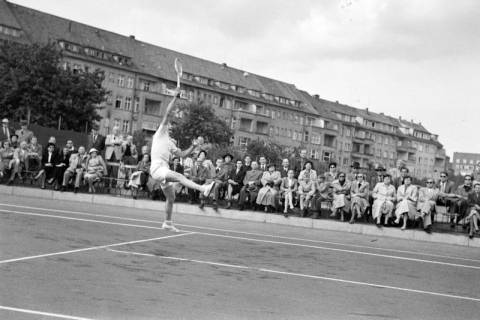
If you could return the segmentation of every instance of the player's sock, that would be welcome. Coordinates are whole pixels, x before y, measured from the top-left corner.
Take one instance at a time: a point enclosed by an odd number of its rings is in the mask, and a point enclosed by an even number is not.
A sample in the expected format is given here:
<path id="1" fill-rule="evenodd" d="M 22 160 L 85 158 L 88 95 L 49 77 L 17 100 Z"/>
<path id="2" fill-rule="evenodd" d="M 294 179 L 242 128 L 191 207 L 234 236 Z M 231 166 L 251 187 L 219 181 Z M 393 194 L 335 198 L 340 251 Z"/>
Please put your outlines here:
<path id="1" fill-rule="evenodd" d="M 210 194 L 215 184 L 215 181 L 212 182 L 212 183 L 206 186 L 206 190 L 204 192 L 204 197 L 207 198 Z"/>

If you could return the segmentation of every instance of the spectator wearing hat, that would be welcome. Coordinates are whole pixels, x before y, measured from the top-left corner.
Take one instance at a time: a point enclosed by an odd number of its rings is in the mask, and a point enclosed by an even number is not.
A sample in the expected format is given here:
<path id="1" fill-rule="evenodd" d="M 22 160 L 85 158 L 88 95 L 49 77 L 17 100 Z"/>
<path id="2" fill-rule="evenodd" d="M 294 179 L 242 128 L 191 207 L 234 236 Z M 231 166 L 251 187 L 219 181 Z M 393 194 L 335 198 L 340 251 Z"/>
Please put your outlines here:
<path id="1" fill-rule="evenodd" d="M 21 120 L 20 123 L 21 128 L 17 130 L 16 130 L 15 134 L 18 135 L 18 140 L 21 144 L 22 141 L 27 141 L 25 142 L 30 143 L 32 136 L 33 138 L 33 133 L 32 131 L 28 129 L 28 124 L 27 120 Z"/>
<path id="2" fill-rule="evenodd" d="M 315 182 L 317 178 L 316 170 L 313 170 L 313 163 L 309 160 L 304 163 L 304 169 L 300 173 L 298 177 L 299 185 L 298 190 L 298 194 L 300 202 L 300 209 L 302 212 L 302 217 L 308 216 L 308 209 L 312 206 L 311 201 L 315 193 Z"/>
<path id="3" fill-rule="evenodd" d="M 480 182 L 476 181 L 473 185 L 474 191 L 468 195 L 468 199 L 469 209 L 469 213 L 466 219 L 469 227 L 469 238 L 473 238 L 475 233 L 479 233 L 479 228 L 478 224 L 480 219 Z"/>
<path id="4" fill-rule="evenodd" d="M 261 182 L 262 186 L 259 190 L 255 204 L 264 206 L 266 213 L 270 210 L 276 211 L 276 198 L 282 180 L 280 172 L 276 170 L 275 164 L 271 163 L 267 165 L 268 170 L 264 172 L 261 178 Z"/>
<path id="5" fill-rule="evenodd" d="M 87 162 L 86 168 L 86 172 L 84 176 L 85 180 L 88 184 L 89 188 L 88 193 L 95 193 L 95 183 L 99 181 L 107 172 L 107 168 L 105 163 L 102 157 L 98 154 L 98 150 L 94 148 L 89 150 L 89 156 Z"/>
<path id="6" fill-rule="evenodd" d="M 74 178 L 74 193 L 78 192 L 81 183 L 86 169 L 88 156 L 86 153 L 85 147 L 81 146 L 74 153 L 70 154 L 69 160 L 69 164 L 63 175 L 62 191 L 65 191 L 70 181 L 70 179 Z"/>
<path id="7" fill-rule="evenodd" d="M 9 120 L 6 118 L 5 117 L 2 121 L 2 126 L 0 130 L 0 142 L 2 142 L 6 140 L 10 141 L 11 139 L 11 135 L 14 134 L 14 130 L 9 127 Z"/>
<path id="8" fill-rule="evenodd" d="M 391 216 L 392 212 L 394 208 L 394 202 L 396 198 L 396 191 L 394 187 L 391 183 L 391 176 L 388 174 L 383 174 L 383 182 L 379 182 L 374 188 L 372 192 L 372 196 L 374 200 L 372 208 L 372 216 L 375 221 L 377 226 L 380 226 L 382 217 L 384 217 L 384 224 L 388 226 L 388 220 Z"/>
<path id="9" fill-rule="evenodd" d="M 351 200 L 351 218 L 349 223 L 354 223 L 356 217 L 361 218 L 364 214 L 366 210 L 369 205 L 368 196 L 369 198 L 369 183 L 365 179 L 365 174 L 361 173 L 357 173 L 356 180 L 351 183 L 351 188 L 350 192 Z"/>
<path id="10" fill-rule="evenodd" d="M 236 167 L 234 163 L 232 162 L 233 158 L 234 158 L 232 154 L 228 153 L 223 156 L 224 164 L 223 162 L 223 167 L 224 165 L 226 171 L 229 173 Z"/>
<path id="11" fill-rule="evenodd" d="M 327 172 L 325 174 L 325 178 L 327 182 L 331 183 L 338 178 L 337 163 L 335 162 L 330 162 L 328 168 L 329 168 Z"/>
<path id="12" fill-rule="evenodd" d="M 258 163 L 255 161 L 251 161 L 251 170 L 247 171 L 245 177 L 243 181 L 243 186 L 240 192 L 239 198 L 239 202 L 240 210 L 244 210 L 247 199 L 250 204 L 255 208 L 255 202 L 258 194 L 259 186 L 261 186 L 261 178 L 264 172 L 258 169 Z"/>
<path id="13" fill-rule="evenodd" d="M 45 181 L 49 184 L 58 183 L 56 180 L 56 165 L 60 163 L 60 158 L 59 153 L 55 152 L 55 144 L 49 143 L 46 148 L 42 157 L 41 166 L 42 168 L 36 177 L 36 179 L 40 179 L 41 188 L 45 190 Z"/>
<path id="14" fill-rule="evenodd" d="M 350 167 L 350 172 L 347 176 L 347 180 L 352 183 L 353 182 L 357 180 L 357 175 L 360 171 L 361 167 L 360 168 L 360 163 L 355 161 L 355 163 L 354 161 Z"/>
<path id="15" fill-rule="evenodd" d="M 438 189 L 436 189 L 433 178 L 427 178 L 426 185 L 427 186 L 419 188 L 419 192 L 417 204 L 417 212 L 414 220 L 423 220 L 423 227 L 426 232 L 429 233 L 431 232 L 432 217 L 432 213 L 434 212 L 436 202 L 438 195 Z"/>
<path id="16" fill-rule="evenodd" d="M 245 169 L 241 160 L 237 160 L 236 165 L 229 173 L 227 181 L 228 182 L 227 191 L 227 197 L 226 197 L 228 201 L 226 209 L 231 208 L 232 204 L 233 196 L 239 193 L 243 185 L 243 180 L 246 173 Z"/>
<path id="17" fill-rule="evenodd" d="M 91 150 L 89 149 L 94 148 L 98 150 L 99 154 L 103 154 L 103 153 L 105 149 L 105 143 L 106 137 L 98 133 L 98 129 L 96 126 L 92 128 L 87 140 L 87 150 Z"/>

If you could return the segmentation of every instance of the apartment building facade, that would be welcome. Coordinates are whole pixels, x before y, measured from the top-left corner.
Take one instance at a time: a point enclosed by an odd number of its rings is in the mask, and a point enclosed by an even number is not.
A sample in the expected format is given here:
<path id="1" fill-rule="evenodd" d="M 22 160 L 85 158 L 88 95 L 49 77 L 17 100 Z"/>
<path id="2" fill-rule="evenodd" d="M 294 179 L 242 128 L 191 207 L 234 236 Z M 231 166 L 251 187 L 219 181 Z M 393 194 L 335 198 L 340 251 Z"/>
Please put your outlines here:
<path id="1" fill-rule="evenodd" d="M 480 154 L 476 153 L 472 153 L 454 152 L 453 155 L 453 162 L 452 164 L 455 175 L 460 175 L 473 174 L 477 177 L 480 173 Z"/>
<path id="2" fill-rule="evenodd" d="M 305 148 L 311 158 L 327 162 L 336 161 L 342 170 L 347 170 L 354 161 L 366 168 L 377 162 L 387 167 L 394 167 L 398 159 L 404 160 L 414 175 L 422 176 L 445 165 L 444 151 L 436 136 L 429 133 L 423 126 L 369 111 L 326 100 L 297 89 L 294 85 L 233 68 L 224 63 L 216 63 L 140 41 L 133 36 L 128 37 L 0 0 L 0 39 L 30 43 L 35 42 L 42 43 L 55 42 L 65 55 L 63 67 L 87 71 L 99 68 L 105 72 L 104 86 L 109 93 L 99 112 L 101 116 L 100 131 L 106 135 L 116 125 L 127 135 L 140 129 L 152 135 L 159 123 L 176 83 L 176 75 L 173 64 L 175 58 L 180 58 L 184 66 L 180 99 L 186 102 L 201 101 L 212 106 L 218 116 L 226 121 L 234 132 L 234 146 L 244 147 L 252 140 L 269 141 L 281 145 L 288 150 Z"/>

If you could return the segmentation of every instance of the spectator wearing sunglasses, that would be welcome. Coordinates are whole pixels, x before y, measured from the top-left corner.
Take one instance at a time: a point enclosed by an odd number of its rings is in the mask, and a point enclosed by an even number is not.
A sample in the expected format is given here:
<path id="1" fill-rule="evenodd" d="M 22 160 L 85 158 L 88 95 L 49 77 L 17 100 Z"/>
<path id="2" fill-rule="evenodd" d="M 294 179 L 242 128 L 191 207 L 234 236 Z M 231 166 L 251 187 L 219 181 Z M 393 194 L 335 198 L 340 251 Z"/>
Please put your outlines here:
<path id="1" fill-rule="evenodd" d="M 458 197 L 455 201 L 452 201 L 453 210 L 452 211 L 458 214 L 456 220 L 451 221 L 451 226 L 453 226 L 460 221 L 466 216 L 468 207 L 468 195 L 473 192 L 473 180 L 474 180 L 472 175 L 468 174 L 464 176 L 464 184 L 460 185 L 455 192 Z M 464 225 L 465 229 L 467 226 L 465 223 Z"/>
<path id="2" fill-rule="evenodd" d="M 330 163 L 329 164 L 329 170 L 325 173 L 325 177 L 326 181 L 332 183 L 333 181 L 338 179 L 337 164 L 336 162 L 332 162 Z"/>
<path id="3" fill-rule="evenodd" d="M 417 206 L 417 213 L 414 220 L 422 220 L 424 229 L 427 233 L 431 233 L 432 215 L 438 197 L 439 191 L 435 186 L 433 178 L 428 178 L 426 182 L 426 186 L 419 189 L 419 192 Z"/>
<path id="4" fill-rule="evenodd" d="M 439 190 L 439 195 L 437 200 L 437 204 L 440 205 L 445 206 L 450 208 L 450 212 L 452 217 L 451 220 L 451 224 L 452 228 L 455 224 L 454 215 L 454 209 L 455 209 L 453 205 L 459 197 L 455 193 L 455 184 L 451 181 L 448 180 L 448 173 L 444 171 L 440 173 L 440 180 L 438 183 L 437 187 Z"/>

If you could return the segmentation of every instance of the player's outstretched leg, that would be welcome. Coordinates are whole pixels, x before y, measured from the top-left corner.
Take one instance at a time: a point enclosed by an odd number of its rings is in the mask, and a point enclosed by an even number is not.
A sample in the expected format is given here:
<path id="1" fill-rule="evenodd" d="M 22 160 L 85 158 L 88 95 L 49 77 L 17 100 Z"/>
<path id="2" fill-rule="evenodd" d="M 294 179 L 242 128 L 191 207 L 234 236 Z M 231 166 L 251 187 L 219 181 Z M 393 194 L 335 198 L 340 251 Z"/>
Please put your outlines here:
<path id="1" fill-rule="evenodd" d="M 169 170 L 165 173 L 165 178 L 167 182 L 178 182 L 184 186 L 190 189 L 198 190 L 198 191 L 202 192 L 205 197 L 208 197 L 212 190 L 215 184 L 215 182 L 213 182 L 207 185 L 200 185 L 190 180 L 183 175 L 179 173 Z"/>

